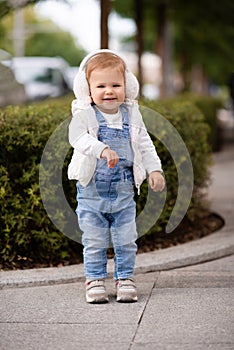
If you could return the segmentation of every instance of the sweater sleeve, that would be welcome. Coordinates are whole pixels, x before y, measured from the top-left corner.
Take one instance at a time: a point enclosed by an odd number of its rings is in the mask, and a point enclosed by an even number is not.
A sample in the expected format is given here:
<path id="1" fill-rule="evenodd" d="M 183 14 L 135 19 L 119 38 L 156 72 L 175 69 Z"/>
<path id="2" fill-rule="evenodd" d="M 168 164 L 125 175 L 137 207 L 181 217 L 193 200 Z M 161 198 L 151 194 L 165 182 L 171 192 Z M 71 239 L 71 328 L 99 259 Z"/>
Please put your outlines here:
<path id="1" fill-rule="evenodd" d="M 156 171 L 163 172 L 161 162 L 154 145 L 147 130 L 145 125 L 141 114 L 137 106 L 134 111 L 135 116 L 138 120 L 139 125 L 138 136 L 138 147 L 141 154 L 143 166 L 147 173 L 149 174 L 153 171 Z"/>
<path id="2" fill-rule="evenodd" d="M 96 131 L 97 127 L 93 124 L 92 128 L 91 126 L 90 117 L 88 111 L 84 111 L 75 114 L 72 119 L 69 126 L 69 130 L 68 134 L 69 142 L 74 149 L 78 150 L 81 154 L 85 155 L 92 156 L 99 158 L 103 150 L 108 147 L 108 146 L 103 143 L 97 139 L 96 135 Z"/>
<path id="3" fill-rule="evenodd" d="M 140 141 L 141 139 L 140 148 L 142 156 L 143 165 L 148 174 L 149 174 L 153 171 L 158 171 L 162 172 L 162 168 L 161 161 L 158 155 L 154 145 L 148 133 L 144 124 L 143 124 L 140 130 Z"/>

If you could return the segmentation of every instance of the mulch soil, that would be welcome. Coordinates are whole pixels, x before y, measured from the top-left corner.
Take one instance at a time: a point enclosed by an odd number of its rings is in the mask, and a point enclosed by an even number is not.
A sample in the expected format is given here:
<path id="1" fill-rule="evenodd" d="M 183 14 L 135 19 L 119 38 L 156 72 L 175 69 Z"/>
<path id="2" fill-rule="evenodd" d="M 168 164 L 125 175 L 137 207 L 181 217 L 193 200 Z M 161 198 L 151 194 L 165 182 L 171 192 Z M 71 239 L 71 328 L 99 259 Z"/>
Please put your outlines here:
<path id="1" fill-rule="evenodd" d="M 164 249 L 191 241 L 199 239 L 212 233 L 220 229 L 224 226 L 224 220 L 218 214 L 210 212 L 205 212 L 202 216 L 194 219 L 191 221 L 186 216 L 176 229 L 171 234 L 159 233 L 141 236 L 137 241 L 138 249 L 138 254 L 144 253 L 161 249 Z M 73 252 L 77 252 L 70 255 L 69 259 L 55 263 L 50 262 L 46 263 L 39 263 L 31 260 L 17 261 L 12 268 L 12 266 L 5 266 L 2 268 L 7 270 L 16 269 L 25 269 L 36 268 L 55 267 L 59 267 L 82 263 L 83 262 L 82 245 L 75 242 L 76 246 Z M 111 247 L 108 251 L 108 258 L 114 258 L 113 250 Z"/>
<path id="2" fill-rule="evenodd" d="M 177 245 L 186 243 L 190 241 L 199 239 L 215 232 L 220 229 L 224 226 L 224 221 L 222 217 L 215 213 L 208 212 L 202 217 L 197 218 L 192 221 L 187 218 L 184 219 L 181 223 L 172 233 L 168 234 L 163 233 L 159 234 L 158 233 L 144 236 L 138 239 L 138 254 L 171 247 Z"/>

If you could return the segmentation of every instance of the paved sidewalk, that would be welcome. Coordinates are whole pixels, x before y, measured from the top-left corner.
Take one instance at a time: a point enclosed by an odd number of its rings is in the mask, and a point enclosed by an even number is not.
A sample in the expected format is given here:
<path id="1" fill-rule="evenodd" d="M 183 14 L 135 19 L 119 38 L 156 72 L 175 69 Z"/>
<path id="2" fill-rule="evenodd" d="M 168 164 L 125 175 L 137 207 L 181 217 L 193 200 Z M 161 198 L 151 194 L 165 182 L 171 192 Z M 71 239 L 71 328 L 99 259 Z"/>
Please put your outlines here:
<path id="1" fill-rule="evenodd" d="M 5 289 L 1 291 L 0 338 L 0 350 L 90 350 L 94 349 L 107 350 L 134 350 L 138 349 L 151 350 L 203 350 L 207 349 L 218 350 L 233 350 L 234 346 L 233 322 L 234 308 L 234 273 L 233 269 L 234 257 L 230 256 L 222 259 L 207 263 L 174 270 L 137 275 L 139 295 L 139 302 L 132 304 L 120 304 L 115 301 L 112 281 L 108 281 L 107 286 L 111 296 L 110 304 L 100 305 L 90 305 L 85 303 L 84 296 L 84 287 L 82 282 L 38 287 Z"/>
<path id="2" fill-rule="evenodd" d="M 212 168 L 213 183 L 209 191 L 213 209 L 225 218 L 225 227 L 218 232 L 198 240 L 179 246 L 137 256 L 136 275 L 139 297 L 139 302 L 132 304 L 116 304 L 114 284 L 110 278 L 107 282 L 107 287 L 110 294 L 110 303 L 103 305 L 90 305 L 85 303 L 84 290 L 83 265 L 69 267 L 19 271 L 0 272 L 0 334 L 0 350 L 84 350 L 140 349 L 149 350 L 203 350 L 207 349 L 218 350 L 234 350 L 234 190 L 234 144 L 228 144 L 222 151 L 214 156 L 215 163 Z M 113 267 L 110 263 L 110 272 Z"/>

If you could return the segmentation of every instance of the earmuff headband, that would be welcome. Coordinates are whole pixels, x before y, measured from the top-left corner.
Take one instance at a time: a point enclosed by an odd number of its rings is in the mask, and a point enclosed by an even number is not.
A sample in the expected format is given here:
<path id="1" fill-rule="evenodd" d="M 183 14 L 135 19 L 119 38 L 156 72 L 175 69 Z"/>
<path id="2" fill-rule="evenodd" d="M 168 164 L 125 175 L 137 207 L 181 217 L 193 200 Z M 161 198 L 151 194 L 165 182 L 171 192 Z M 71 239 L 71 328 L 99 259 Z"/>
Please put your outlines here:
<path id="1" fill-rule="evenodd" d="M 85 106 L 88 106 L 91 102 L 88 83 L 86 77 L 85 69 L 88 62 L 91 58 L 97 55 L 104 53 L 110 53 L 118 57 L 124 62 L 125 66 L 125 95 L 127 100 L 133 100 L 137 97 L 139 90 L 139 84 L 135 76 L 131 73 L 126 64 L 124 60 L 118 55 L 114 52 L 108 49 L 102 49 L 95 52 L 88 54 L 83 60 L 80 65 L 79 70 L 75 77 L 73 85 L 73 90 L 75 95 L 77 99 L 77 104 L 81 106 L 81 108 L 85 108 Z"/>

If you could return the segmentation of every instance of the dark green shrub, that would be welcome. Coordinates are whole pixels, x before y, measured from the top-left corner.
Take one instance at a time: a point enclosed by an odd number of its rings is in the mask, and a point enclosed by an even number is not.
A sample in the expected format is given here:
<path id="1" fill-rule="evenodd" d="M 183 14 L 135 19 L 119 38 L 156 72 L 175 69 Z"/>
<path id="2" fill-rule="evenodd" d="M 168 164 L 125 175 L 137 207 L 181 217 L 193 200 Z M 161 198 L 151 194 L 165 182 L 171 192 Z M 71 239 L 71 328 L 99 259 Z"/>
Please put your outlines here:
<path id="1" fill-rule="evenodd" d="M 214 98 L 207 96 L 193 96 L 192 99 L 197 107 L 200 109 L 203 114 L 205 118 L 206 123 L 210 126 L 210 132 L 208 137 L 208 141 L 211 145 L 214 152 L 219 151 L 222 146 L 223 141 L 222 136 L 222 131 L 218 122 L 217 115 L 218 109 L 221 109 L 223 106 L 223 102 L 222 100 L 218 98 Z"/>
<path id="2" fill-rule="evenodd" d="M 31 105 L 23 107 L 9 107 L 0 110 L 0 143 L 1 147 L 0 160 L 0 186 L 1 208 L 0 225 L 1 229 L 0 252 L 0 266 L 12 268 L 19 265 L 20 262 L 26 261 L 28 266 L 35 263 L 58 264 L 62 259 L 68 259 L 72 248 L 75 244 L 55 228 L 48 217 L 41 200 L 39 185 L 39 166 L 43 150 L 50 135 L 61 122 L 69 116 L 70 102 L 60 104 L 59 102 L 52 101 L 51 104 L 46 104 Z"/>
<path id="3" fill-rule="evenodd" d="M 158 112 L 166 118 L 176 129 L 185 143 L 192 162 L 194 177 L 194 182 L 193 195 L 188 212 L 187 213 L 192 220 L 194 216 L 194 211 L 201 211 L 205 203 L 203 196 L 203 189 L 207 186 L 209 179 L 209 167 L 211 163 L 211 150 L 207 141 L 210 128 L 204 121 L 204 117 L 199 109 L 194 105 L 189 102 L 178 102 L 174 99 L 169 101 L 143 101 L 142 104 Z M 164 144 L 158 140 L 154 138 L 154 144 L 161 159 L 165 175 L 167 186 L 167 200 L 163 211 L 157 223 L 149 232 L 162 230 L 168 220 L 176 201 L 178 190 L 178 185 L 177 170 L 173 159 Z M 180 160 L 177 161 L 177 166 L 183 168 L 185 161 L 183 153 Z M 162 129 L 163 136 L 162 141 L 166 140 L 168 136 Z M 190 179 L 186 178 L 186 172 L 183 181 L 186 185 Z M 174 145 L 175 149 L 178 145 Z M 189 172 L 187 176 L 191 176 Z M 155 126 L 157 129 L 157 124 Z"/>
<path id="4" fill-rule="evenodd" d="M 208 143 L 211 145 L 212 151 L 217 151 L 221 149 L 222 143 L 222 135 L 220 127 L 218 122 L 217 115 L 217 110 L 223 107 L 223 102 L 221 98 L 216 98 L 209 96 L 205 96 L 192 94 L 188 93 L 184 93 L 175 97 L 165 99 L 159 102 L 159 106 L 162 103 L 168 105 L 178 102 L 184 103 L 188 103 L 192 106 L 198 107 L 203 115 L 205 123 L 207 123 L 210 127 L 208 135 Z"/>

